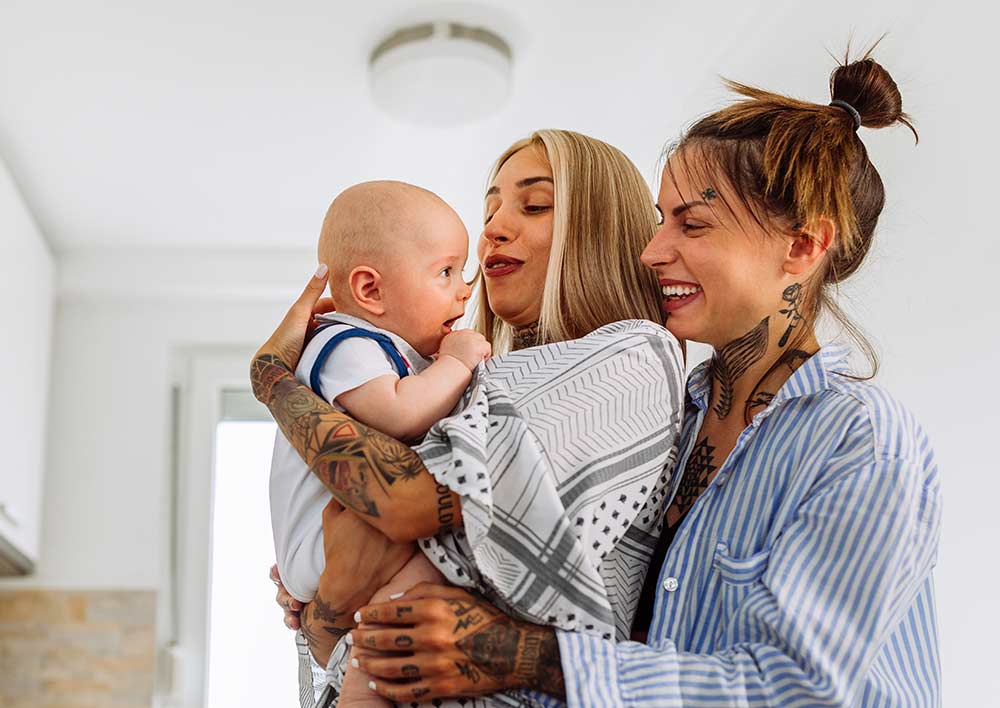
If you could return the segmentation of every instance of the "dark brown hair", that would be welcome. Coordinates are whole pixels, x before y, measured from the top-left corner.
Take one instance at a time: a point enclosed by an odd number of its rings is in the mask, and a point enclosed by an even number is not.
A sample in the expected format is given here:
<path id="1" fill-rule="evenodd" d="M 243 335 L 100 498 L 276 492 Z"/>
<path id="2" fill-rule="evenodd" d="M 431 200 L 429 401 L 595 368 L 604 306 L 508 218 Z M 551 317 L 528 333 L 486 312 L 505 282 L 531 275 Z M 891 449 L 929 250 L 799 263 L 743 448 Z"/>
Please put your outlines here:
<path id="1" fill-rule="evenodd" d="M 859 344 L 872 365 L 872 377 L 879 366 L 873 347 L 830 297 L 828 289 L 856 272 L 869 250 L 885 197 L 882 181 L 856 131 L 855 117 L 844 107 L 806 102 L 727 80 L 726 85 L 745 99 L 697 121 L 667 154 L 680 155 L 684 169 L 704 173 L 699 177 L 722 177 L 733 189 L 736 199 L 759 225 L 807 231 L 811 222 L 820 217 L 832 219 L 838 231 L 817 274 L 804 286 L 807 294 L 803 313 L 813 325 L 823 311 L 829 312 Z M 830 77 L 831 100 L 846 102 L 859 113 L 861 127 L 880 128 L 902 123 L 917 135 L 910 118 L 903 112 L 900 91 L 889 73 L 870 57 L 873 47 L 853 63 L 846 56 Z M 733 212 L 733 206 L 722 193 L 719 199 Z"/>

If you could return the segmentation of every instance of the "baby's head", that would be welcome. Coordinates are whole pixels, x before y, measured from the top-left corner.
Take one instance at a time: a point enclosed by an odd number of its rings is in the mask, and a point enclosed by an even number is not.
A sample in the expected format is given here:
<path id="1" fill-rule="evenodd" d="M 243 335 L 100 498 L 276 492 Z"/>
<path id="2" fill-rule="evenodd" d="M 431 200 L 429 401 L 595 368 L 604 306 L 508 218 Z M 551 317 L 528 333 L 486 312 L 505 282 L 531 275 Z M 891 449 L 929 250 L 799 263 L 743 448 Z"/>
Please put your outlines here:
<path id="1" fill-rule="evenodd" d="M 319 261 L 329 267 L 329 287 L 338 311 L 360 317 L 403 338 L 425 357 L 436 353 L 442 339 L 462 315 L 471 291 L 461 275 L 468 253 L 468 234 L 460 218 L 445 202 L 432 192 L 406 183 L 391 181 L 376 181 L 358 184 L 342 192 L 329 207 L 323 225 L 318 248 Z"/>

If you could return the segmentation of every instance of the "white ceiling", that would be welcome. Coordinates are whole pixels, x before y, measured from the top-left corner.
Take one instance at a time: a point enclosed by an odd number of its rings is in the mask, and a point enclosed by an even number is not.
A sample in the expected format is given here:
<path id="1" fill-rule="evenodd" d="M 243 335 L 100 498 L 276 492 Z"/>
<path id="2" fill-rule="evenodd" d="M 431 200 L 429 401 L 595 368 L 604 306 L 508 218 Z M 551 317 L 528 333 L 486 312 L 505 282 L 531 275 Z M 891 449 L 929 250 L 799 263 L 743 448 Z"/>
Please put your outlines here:
<path id="1" fill-rule="evenodd" d="M 690 120 L 720 104 L 719 74 L 824 101 L 832 50 L 839 55 L 852 32 L 858 45 L 892 31 L 877 55 L 903 83 L 924 74 L 925 53 L 908 51 L 916 34 L 927 31 L 929 3 L 840 1 L 809 4 L 787 0 L 708 0 L 698 3 L 511 0 L 478 5 L 513 45 L 515 66 L 511 100 L 486 121 L 451 129 L 416 128 L 396 123 L 370 105 L 365 62 L 372 45 L 398 20 L 437 6 L 467 13 L 468 3 L 449 5 L 398 0 L 257 2 L 194 1 L 81 3 L 4 0 L 0 4 L 0 158 L 8 164 L 44 234 L 57 253 L 102 245 L 311 248 L 328 201 L 349 183 L 379 177 L 409 180 L 440 192 L 475 230 L 488 166 L 506 145 L 537 127 L 577 129 L 620 146 L 653 182 L 659 149 Z"/>

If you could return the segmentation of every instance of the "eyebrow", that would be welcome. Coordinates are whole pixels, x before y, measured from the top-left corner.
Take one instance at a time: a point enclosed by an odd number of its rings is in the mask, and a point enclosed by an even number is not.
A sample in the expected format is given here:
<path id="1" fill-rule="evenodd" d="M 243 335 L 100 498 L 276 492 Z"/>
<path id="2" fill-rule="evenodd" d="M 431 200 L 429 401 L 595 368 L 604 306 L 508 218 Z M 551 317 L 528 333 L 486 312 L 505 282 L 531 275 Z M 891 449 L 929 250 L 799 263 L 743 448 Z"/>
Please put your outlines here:
<path id="1" fill-rule="evenodd" d="M 673 217 L 677 217 L 684 212 L 689 210 L 697 206 L 707 206 L 706 202 L 700 200 L 696 201 L 682 204 L 674 208 L 671 213 Z"/>
<path id="2" fill-rule="evenodd" d="M 515 186 L 520 189 L 542 182 L 554 183 L 552 178 L 545 176 L 535 176 L 526 178 L 517 182 Z M 495 194 L 499 194 L 500 190 L 498 186 L 491 186 L 486 194 L 487 197 Z"/>

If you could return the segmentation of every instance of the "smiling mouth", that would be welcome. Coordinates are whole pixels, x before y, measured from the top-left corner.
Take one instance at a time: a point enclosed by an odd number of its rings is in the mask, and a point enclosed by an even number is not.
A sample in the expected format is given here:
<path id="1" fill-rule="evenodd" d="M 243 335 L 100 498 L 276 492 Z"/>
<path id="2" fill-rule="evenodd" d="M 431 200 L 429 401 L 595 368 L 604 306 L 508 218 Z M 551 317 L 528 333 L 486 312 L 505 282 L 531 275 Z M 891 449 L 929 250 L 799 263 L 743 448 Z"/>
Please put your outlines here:
<path id="1" fill-rule="evenodd" d="M 701 287 L 697 285 L 664 285 L 661 292 L 667 301 L 674 300 L 683 299 L 701 292 Z"/>
<path id="2" fill-rule="evenodd" d="M 698 285 L 691 283 L 672 283 L 668 284 L 662 284 L 663 308 L 664 312 L 670 313 L 679 309 L 685 306 L 699 297 L 702 292 L 702 288 Z"/>

